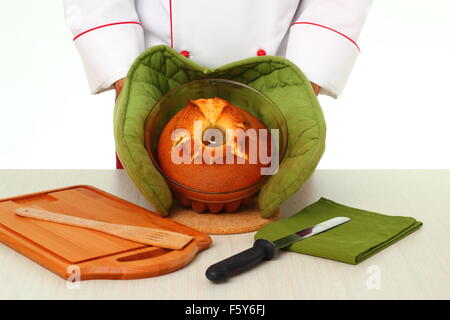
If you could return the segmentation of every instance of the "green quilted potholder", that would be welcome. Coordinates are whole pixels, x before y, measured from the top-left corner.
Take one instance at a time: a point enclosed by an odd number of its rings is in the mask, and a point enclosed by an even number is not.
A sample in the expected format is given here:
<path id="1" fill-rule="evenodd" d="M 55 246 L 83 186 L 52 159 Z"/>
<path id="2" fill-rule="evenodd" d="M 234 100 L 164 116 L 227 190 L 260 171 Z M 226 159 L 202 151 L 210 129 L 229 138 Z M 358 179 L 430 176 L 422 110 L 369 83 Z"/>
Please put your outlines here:
<path id="1" fill-rule="evenodd" d="M 296 65 L 284 58 L 272 56 L 255 57 L 231 63 L 216 69 L 202 67 L 168 47 L 160 45 L 148 49 L 137 58 L 131 67 L 126 78 L 123 90 L 117 101 L 114 112 L 114 131 L 117 154 L 128 174 L 140 191 L 161 215 L 167 216 L 172 203 L 172 195 L 163 177 L 154 166 L 145 148 L 144 139 L 144 125 L 147 116 L 159 99 L 170 90 L 187 82 L 205 78 L 220 78 L 232 80 L 246 84 L 258 90 L 270 98 L 279 108 L 285 117 L 288 130 L 288 143 L 285 156 L 279 167 L 278 173 L 270 177 L 259 193 L 258 203 L 262 216 L 267 218 L 271 217 L 285 200 L 299 189 L 314 171 L 324 151 L 325 145 L 325 123 L 320 106 L 309 82 Z"/>

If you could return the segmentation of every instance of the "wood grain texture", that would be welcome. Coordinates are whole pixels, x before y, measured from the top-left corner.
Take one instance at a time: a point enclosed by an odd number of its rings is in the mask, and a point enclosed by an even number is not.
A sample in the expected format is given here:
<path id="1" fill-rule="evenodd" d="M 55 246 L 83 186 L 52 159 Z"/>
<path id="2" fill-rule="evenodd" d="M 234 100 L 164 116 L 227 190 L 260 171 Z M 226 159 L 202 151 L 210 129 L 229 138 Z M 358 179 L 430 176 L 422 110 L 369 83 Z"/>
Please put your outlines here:
<path id="1" fill-rule="evenodd" d="M 181 225 L 119 198 L 92 187 L 81 185 L 7 198 L 0 201 L 0 241 L 64 278 L 73 276 L 74 267 L 78 268 L 81 280 L 94 279 L 131 279 L 156 276 L 172 272 L 186 265 L 200 251 L 209 247 L 211 240 L 208 235 Z M 168 250 L 136 242 L 136 235 L 148 232 L 149 228 L 157 232 L 190 240 L 195 239 L 179 250 Z M 44 219 L 31 219 L 16 215 L 18 211 L 27 216 L 39 216 Z M 69 215 L 51 213 L 56 206 Z M 84 223 L 90 225 L 90 229 L 80 228 Z M 24 204 L 29 207 L 28 212 L 23 212 Z M 69 223 L 73 225 L 54 223 L 54 221 Z M 122 226 L 124 220 L 130 226 Z M 114 236 L 103 232 L 114 233 Z M 122 239 L 126 232 L 126 240 Z M 119 233 L 122 238 L 116 237 Z M 104 220 L 102 222 L 92 220 Z M 164 248 L 168 247 L 166 242 Z"/>
<path id="2" fill-rule="evenodd" d="M 300 191 L 283 204 L 281 211 L 283 216 L 289 216 L 323 196 L 343 204 L 392 215 L 412 216 L 425 223 L 421 229 L 356 266 L 310 256 L 282 251 L 274 260 L 263 263 L 252 271 L 235 277 L 228 283 L 219 285 L 210 283 L 204 276 L 205 270 L 212 264 L 249 247 L 253 241 L 253 233 L 212 236 L 214 243 L 210 249 L 200 253 L 189 265 L 175 272 L 157 277 L 128 281 L 81 281 L 79 289 L 69 289 L 65 281 L 7 246 L 0 245 L 0 283 L 0 298 L 31 299 L 287 299 L 450 299 L 450 252 L 447 247 L 450 242 L 450 170 L 317 170 Z M 90 184 L 149 209 L 153 209 L 139 193 L 123 170 L 0 170 L 0 198 L 76 184 Z M 366 284 L 377 267 L 380 273 L 380 287 L 371 289 Z M 47 261 L 58 262 L 54 256 L 47 256 Z M 137 250 L 145 253 L 145 248 Z"/>
<path id="3" fill-rule="evenodd" d="M 194 238 L 191 236 L 166 230 L 144 227 L 134 226 L 122 224 L 106 223 L 101 221 L 76 217 L 61 213 L 57 213 L 30 207 L 22 207 L 15 210 L 16 215 L 23 217 L 36 219 L 46 221 L 89 229 L 113 235 L 120 238 L 163 248 L 180 250 L 189 242 Z"/>

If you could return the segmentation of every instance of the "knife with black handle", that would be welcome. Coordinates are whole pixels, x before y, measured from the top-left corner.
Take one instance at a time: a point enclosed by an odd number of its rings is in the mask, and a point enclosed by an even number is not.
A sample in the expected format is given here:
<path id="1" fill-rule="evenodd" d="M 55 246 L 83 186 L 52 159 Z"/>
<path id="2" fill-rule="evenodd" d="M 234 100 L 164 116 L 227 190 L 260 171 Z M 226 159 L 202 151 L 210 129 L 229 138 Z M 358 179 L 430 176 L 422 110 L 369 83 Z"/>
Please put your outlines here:
<path id="1" fill-rule="evenodd" d="M 296 242 L 338 226 L 350 220 L 350 218 L 344 217 L 335 217 L 314 226 L 307 228 L 273 241 L 262 239 L 258 239 L 254 242 L 253 247 L 219 262 L 209 267 L 206 271 L 206 277 L 213 282 L 222 282 L 234 275 L 240 273 L 253 267 L 265 260 L 271 260 L 274 256 L 277 249 L 286 247 Z"/>

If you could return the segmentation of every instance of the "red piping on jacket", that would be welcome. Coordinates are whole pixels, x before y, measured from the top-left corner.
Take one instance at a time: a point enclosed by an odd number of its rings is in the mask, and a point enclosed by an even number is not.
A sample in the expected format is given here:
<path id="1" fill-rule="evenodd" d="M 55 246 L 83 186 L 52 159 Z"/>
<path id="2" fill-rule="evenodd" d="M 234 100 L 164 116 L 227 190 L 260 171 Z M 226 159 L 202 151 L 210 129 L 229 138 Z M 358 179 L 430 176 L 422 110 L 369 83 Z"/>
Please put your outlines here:
<path id="1" fill-rule="evenodd" d="M 344 37 L 351 42 L 357 47 L 358 51 L 361 51 L 359 47 L 355 41 L 346 35 L 336 30 L 326 26 L 310 22 L 295 22 L 290 25 L 292 26 L 298 24 L 307 24 L 316 26 L 324 28 L 339 34 L 340 35 Z"/>
<path id="2" fill-rule="evenodd" d="M 81 36 L 89 32 L 102 28 L 116 25 L 129 24 L 136 24 L 142 26 L 140 22 L 136 21 L 125 21 L 123 22 L 119 22 L 102 25 L 92 28 L 82 32 L 74 37 L 73 40 L 74 41 Z"/>
<path id="3" fill-rule="evenodd" d="M 173 35 L 172 18 L 172 0 L 169 0 L 169 9 L 170 13 L 169 11 L 170 25 L 170 45 L 172 49 L 173 47 Z"/>

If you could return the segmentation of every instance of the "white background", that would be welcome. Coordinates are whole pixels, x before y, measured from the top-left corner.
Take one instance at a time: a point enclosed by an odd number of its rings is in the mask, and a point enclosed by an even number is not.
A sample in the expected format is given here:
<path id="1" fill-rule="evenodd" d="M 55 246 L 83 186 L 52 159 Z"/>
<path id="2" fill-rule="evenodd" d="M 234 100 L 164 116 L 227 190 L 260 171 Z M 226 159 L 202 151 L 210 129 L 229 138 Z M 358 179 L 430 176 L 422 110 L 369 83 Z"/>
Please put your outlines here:
<path id="1" fill-rule="evenodd" d="M 375 0 L 358 43 L 362 51 L 343 95 L 337 100 L 326 97 L 320 97 L 328 127 L 327 148 L 318 168 L 450 168 L 450 104 L 448 94 L 450 67 L 450 1 L 442 0 Z M 0 168 L 115 168 L 112 116 L 114 96 L 111 91 L 94 96 L 90 96 L 81 62 L 72 41 L 72 36 L 65 25 L 61 1 L 25 1 L 1 0 L 0 8 Z"/>

